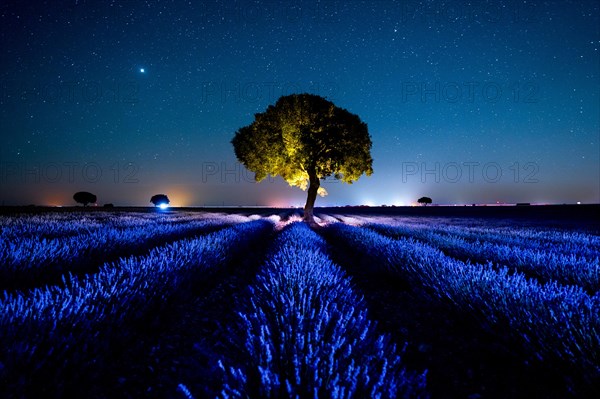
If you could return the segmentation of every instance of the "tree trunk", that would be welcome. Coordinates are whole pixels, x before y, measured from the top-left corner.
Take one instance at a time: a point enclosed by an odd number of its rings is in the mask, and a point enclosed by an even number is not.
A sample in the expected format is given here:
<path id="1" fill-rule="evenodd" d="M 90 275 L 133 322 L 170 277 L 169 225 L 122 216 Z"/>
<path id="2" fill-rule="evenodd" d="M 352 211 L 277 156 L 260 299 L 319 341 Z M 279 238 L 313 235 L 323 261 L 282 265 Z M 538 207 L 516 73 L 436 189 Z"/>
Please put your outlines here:
<path id="1" fill-rule="evenodd" d="M 304 215 L 303 220 L 311 225 L 315 225 L 316 224 L 314 220 L 313 211 L 314 205 L 319 187 L 320 187 L 320 180 L 315 173 L 309 173 L 309 185 L 307 199 L 304 209 Z"/>

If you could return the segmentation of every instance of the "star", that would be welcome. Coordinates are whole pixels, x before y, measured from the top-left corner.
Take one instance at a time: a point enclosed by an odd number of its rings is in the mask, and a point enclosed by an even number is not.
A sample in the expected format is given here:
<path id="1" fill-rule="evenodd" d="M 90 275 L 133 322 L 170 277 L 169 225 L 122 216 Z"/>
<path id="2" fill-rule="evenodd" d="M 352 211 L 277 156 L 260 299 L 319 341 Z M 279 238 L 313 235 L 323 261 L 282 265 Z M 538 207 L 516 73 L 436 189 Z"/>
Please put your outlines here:
<path id="1" fill-rule="evenodd" d="M 140 68 L 139 72 L 140 70 L 140 73 L 145 73 L 145 68 Z"/>

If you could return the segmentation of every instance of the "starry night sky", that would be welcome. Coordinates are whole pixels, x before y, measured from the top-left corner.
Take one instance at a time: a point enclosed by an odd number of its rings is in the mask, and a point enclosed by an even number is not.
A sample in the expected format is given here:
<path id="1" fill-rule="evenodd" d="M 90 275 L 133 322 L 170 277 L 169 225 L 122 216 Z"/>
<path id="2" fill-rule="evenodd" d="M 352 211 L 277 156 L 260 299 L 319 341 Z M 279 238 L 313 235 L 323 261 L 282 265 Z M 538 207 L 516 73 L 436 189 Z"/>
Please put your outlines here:
<path id="1" fill-rule="evenodd" d="M 598 1 L 316 1 L 102 1 L 82 0 L 30 2 L 7 0 L 0 2 L 0 183 L 2 204 L 72 205 L 75 191 L 90 191 L 98 196 L 98 204 L 147 205 L 152 194 L 166 193 L 174 206 L 231 205 L 297 206 L 305 203 L 306 193 L 283 182 L 280 177 L 254 184 L 253 175 L 237 163 L 230 141 L 237 129 L 252 122 L 254 115 L 285 94 L 307 92 L 322 95 L 367 122 L 373 142 L 374 174 L 351 185 L 324 182 L 329 196 L 317 199 L 316 206 L 356 204 L 409 205 L 425 194 L 439 204 L 502 203 L 600 203 L 600 16 Z"/>

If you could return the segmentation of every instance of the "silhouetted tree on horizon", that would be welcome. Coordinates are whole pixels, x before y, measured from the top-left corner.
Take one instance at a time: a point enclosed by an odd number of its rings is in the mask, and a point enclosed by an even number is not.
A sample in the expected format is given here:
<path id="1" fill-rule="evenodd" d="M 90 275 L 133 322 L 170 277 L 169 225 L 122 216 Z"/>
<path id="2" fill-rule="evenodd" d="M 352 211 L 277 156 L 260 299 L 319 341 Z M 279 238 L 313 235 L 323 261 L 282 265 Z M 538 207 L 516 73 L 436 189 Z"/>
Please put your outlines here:
<path id="1" fill-rule="evenodd" d="M 432 203 L 432 199 L 428 197 L 420 197 L 417 202 L 423 205 L 423 206 L 427 206 L 427 205 Z"/>
<path id="2" fill-rule="evenodd" d="M 96 195 L 95 195 L 91 193 L 82 191 L 83 192 L 78 192 L 73 195 L 73 199 L 78 203 L 82 203 L 85 208 L 88 204 L 92 203 L 96 203 L 97 199 Z"/>
<path id="3" fill-rule="evenodd" d="M 157 194 L 153 196 L 152 196 L 150 200 L 150 202 L 154 204 L 155 206 L 159 206 L 162 204 L 168 205 L 170 202 L 168 197 L 164 194 Z"/>
<path id="4" fill-rule="evenodd" d="M 314 225 L 313 209 L 317 194 L 323 196 L 327 193 L 320 185 L 322 180 L 331 177 L 351 184 L 364 174 L 371 175 L 373 171 L 370 151 L 372 144 L 367 125 L 356 115 L 319 96 L 311 94 L 294 94 L 280 97 L 275 104 L 268 107 L 265 112 L 255 114 L 254 123 L 237 130 L 232 141 L 236 157 L 246 168 L 255 173 L 255 181 L 261 181 L 269 175 L 274 176 L 280 175 L 290 186 L 295 186 L 308 191 L 304 212 L 304 221 Z"/>

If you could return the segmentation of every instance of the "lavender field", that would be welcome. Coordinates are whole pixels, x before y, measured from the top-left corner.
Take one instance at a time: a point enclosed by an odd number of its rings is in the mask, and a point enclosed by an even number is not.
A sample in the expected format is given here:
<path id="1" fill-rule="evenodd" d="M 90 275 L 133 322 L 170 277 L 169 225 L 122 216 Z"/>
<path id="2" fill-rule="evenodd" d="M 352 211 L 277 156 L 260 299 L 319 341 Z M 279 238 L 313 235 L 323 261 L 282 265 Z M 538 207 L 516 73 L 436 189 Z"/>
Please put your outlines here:
<path id="1" fill-rule="evenodd" d="M 319 227 L 309 228 L 296 210 L 266 210 L 262 212 L 191 212 L 76 211 L 3 214 L 0 220 L 0 398 L 239 398 L 591 398 L 600 397 L 600 232 L 595 229 L 498 219 L 359 214 L 340 210 L 315 214 Z"/>

